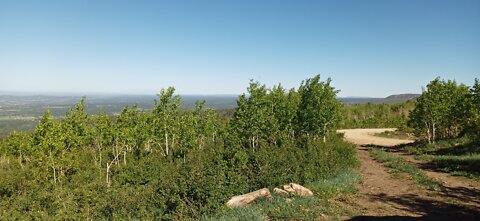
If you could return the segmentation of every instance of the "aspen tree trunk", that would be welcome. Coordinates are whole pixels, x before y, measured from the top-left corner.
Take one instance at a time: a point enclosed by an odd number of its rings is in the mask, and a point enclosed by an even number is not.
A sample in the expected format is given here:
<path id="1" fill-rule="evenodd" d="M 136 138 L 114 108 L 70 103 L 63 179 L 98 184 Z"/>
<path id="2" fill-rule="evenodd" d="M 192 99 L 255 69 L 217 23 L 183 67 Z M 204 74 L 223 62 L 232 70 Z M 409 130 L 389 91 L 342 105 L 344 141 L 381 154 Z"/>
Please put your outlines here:
<path id="1" fill-rule="evenodd" d="M 55 185 L 56 183 L 56 170 L 54 166 L 52 166 L 53 170 L 54 180 Z"/>
<path id="2" fill-rule="evenodd" d="M 165 150 L 167 157 L 169 153 L 168 138 L 168 132 L 165 132 L 165 142 L 166 148 Z"/>
<path id="3" fill-rule="evenodd" d="M 20 149 L 19 163 L 21 167 L 22 168 L 23 168 L 22 157 L 22 153 Z"/>
<path id="4" fill-rule="evenodd" d="M 200 134 L 200 138 L 198 140 L 197 138 L 198 144 L 199 149 L 202 149 L 202 144 L 203 146 L 202 140 L 203 138 Z"/>
<path id="5" fill-rule="evenodd" d="M 253 141 L 251 141 L 252 145 L 252 151 L 255 152 L 255 136 L 252 136 L 251 140 Z"/>
<path id="6" fill-rule="evenodd" d="M 115 161 L 115 164 L 118 165 L 118 160 L 119 162 L 118 157 L 118 152 L 119 154 L 118 149 L 118 145 L 115 145 L 115 149 L 114 154 L 115 152 L 115 159 L 114 157 Z"/>
<path id="7" fill-rule="evenodd" d="M 323 143 L 327 143 L 326 142 L 327 128 L 326 130 L 327 126 L 331 123 L 329 122 L 325 124 L 324 125 L 323 134 L 324 132 L 323 137 Z"/>
<path id="8" fill-rule="evenodd" d="M 323 143 L 327 142 L 326 141 L 326 128 L 327 124 L 324 124 L 323 131 Z"/>
<path id="9" fill-rule="evenodd" d="M 56 177 L 56 170 L 54 162 L 51 151 L 48 153 L 50 154 L 50 158 L 52 163 L 53 177 L 55 185 L 57 180 Z"/>
<path id="10" fill-rule="evenodd" d="M 253 152 L 255 152 L 255 143 L 253 141 L 253 135 L 250 139 L 250 141 L 252 148 Z"/>
<path id="11" fill-rule="evenodd" d="M 432 143 L 431 142 L 430 127 L 428 123 L 426 122 L 425 121 L 425 125 L 427 129 L 427 137 L 428 143 Z"/>
<path id="12" fill-rule="evenodd" d="M 110 166 L 108 162 L 106 164 L 106 183 L 107 187 L 111 186 L 109 184 L 109 172 Z"/>
<path id="13" fill-rule="evenodd" d="M 113 159 L 109 164 L 107 161 L 106 166 L 106 181 L 107 187 L 110 187 L 111 183 L 110 170 L 112 165 L 115 163 L 117 164 L 118 162 L 119 153 L 117 153 L 116 156 L 115 155 Z"/>

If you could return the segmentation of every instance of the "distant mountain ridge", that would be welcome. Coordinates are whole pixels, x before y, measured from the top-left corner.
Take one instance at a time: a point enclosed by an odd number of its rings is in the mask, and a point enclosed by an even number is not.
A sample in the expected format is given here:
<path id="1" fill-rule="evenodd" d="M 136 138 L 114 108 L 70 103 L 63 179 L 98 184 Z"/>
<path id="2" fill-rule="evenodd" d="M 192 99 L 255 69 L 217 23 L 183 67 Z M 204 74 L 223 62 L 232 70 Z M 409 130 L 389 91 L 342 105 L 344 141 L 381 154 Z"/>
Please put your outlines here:
<path id="1" fill-rule="evenodd" d="M 420 95 L 421 94 L 406 93 L 404 94 L 397 94 L 388 96 L 384 98 L 359 97 L 342 97 L 338 98 L 342 103 L 347 104 L 359 104 L 372 103 L 377 104 L 384 103 L 388 104 L 405 102 L 409 100 L 413 100 L 417 99 Z"/>
<path id="2" fill-rule="evenodd" d="M 414 94 L 408 93 L 406 94 L 401 94 L 391 95 L 385 98 L 387 100 L 397 100 L 404 101 L 417 99 L 420 95 L 421 94 Z"/>

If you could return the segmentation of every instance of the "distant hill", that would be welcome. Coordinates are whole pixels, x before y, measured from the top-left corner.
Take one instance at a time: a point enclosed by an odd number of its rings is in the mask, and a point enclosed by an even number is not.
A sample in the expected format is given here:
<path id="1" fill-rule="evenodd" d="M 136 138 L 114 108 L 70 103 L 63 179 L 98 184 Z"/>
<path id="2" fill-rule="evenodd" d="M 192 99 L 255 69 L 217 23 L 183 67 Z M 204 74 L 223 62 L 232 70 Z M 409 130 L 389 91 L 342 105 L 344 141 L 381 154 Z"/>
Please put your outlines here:
<path id="1" fill-rule="evenodd" d="M 399 94 L 395 95 L 391 95 L 383 99 L 388 103 L 392 103 L 403 102 L 409 100 L 413 100 L 417 99 L 420 95 L 421 94 Z"/>
<path id="2" fill-rule="evenodd" d="M 383 98 L 360 97 L 342 97 L 338 98 L 342 103 L 347 104 L 356 104 L 375 103 L 373 104 L 386 103 L 390 104 L 393 103 L 399 103 L 404 102 L 410 100 L 414 100 L 420 96 L 420 94 L 397 94 L 395 95 L 391 95 L 387 97 Z"/>
<path id="3" fill-rule="evenodd" d="M 347 104 L 356 104 L 373 103 L 383 103 L 381 102 L 383 98 L 379 98 L 363 97 L 340 97 L 338 98 L 342 103 Z"/>

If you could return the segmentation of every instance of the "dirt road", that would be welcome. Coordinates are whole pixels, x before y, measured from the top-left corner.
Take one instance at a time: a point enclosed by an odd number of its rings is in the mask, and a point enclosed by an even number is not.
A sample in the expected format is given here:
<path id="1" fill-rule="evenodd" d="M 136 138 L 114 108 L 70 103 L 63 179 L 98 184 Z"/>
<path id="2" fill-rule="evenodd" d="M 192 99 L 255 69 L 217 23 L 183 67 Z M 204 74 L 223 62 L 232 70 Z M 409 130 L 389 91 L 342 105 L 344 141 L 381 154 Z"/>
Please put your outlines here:
<path id="1" fill-rule="evenodd" d="M 361 215 L 346 220 L 480 220 L 480 184 L 475 181 L 460 177 L 454 177 L 447 174 L 433 171 L 426 171 L 427 175 L 438 181 L 444 185 L 440 191 L 427 190 L 426 188 L 416 183 L 406 175 L 398 177 L 393 177 L 384 166 L 372 159 L 369 154 L 365 145 L 373 145 L 377 146 L 390 147 L 401 144 L 412 142 L 411 140 L 403 140 L 377 137 L 372 134 L 395 130 L 391 128 L 385 129 L 359 129 L 339 130 L 338 132 L 345 134 L 345 138 L 350 142 L 357 144 L 357 151 L 358 157 L 361 163 L 359 170 L 363 178 L 354 200 L 356 209 Z M 421 162 L 416 161 L 410 156 L 405 156 L 400 153 L 395 153 L 403 156 L 411 163 L 418 166 Z"/>

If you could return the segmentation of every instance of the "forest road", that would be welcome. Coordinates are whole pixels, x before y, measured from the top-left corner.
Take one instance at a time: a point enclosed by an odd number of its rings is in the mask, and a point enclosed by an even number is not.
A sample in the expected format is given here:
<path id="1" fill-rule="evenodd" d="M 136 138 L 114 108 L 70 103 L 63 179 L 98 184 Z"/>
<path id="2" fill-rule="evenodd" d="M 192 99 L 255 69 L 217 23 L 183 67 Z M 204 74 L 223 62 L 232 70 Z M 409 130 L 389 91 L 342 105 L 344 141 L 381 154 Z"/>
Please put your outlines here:
<path id="1" fill-rule="evenodd" d="M 395 176 L 388 173 L 388 169 L 381 164 L 370 157 L 367 146 L 374 147 L 392 147 L 396 145 L 409 143 L 414 141 L 410 140 L 393 139 L 374 136 L 374 134 L 389 131 L 395 130 L 395 128 L 385 128 L 383 129 L 354 129 L 338 130 L 339 133 L 343 133 L 346 140 L 357 145 L 357 155 L 360 162 L 360 167 L 358 171 L 362 176 L 362 180 L 358 186 L 358 191 L 353 198 L 354 205 L 351 204 L 360 215 L 346 218 L 346 220 L 423 220 L 480 220 L 480 184 L 476 181 L 461 177 L 454 177 L 447 174 L 433 171 L 425 171 L 428 177 L 432 176 L 432 173 L 443 174 L 439 176 L 430 177 L 443 185 L 440 191 L 430 190 L 416 183 L 407 174 L 402 174 Z M 401 153 L 393 153 L 403 157 L 411 164 L 416 166 L 416 162 L 412 162 L 413 157 L 405 155 Z"/>

